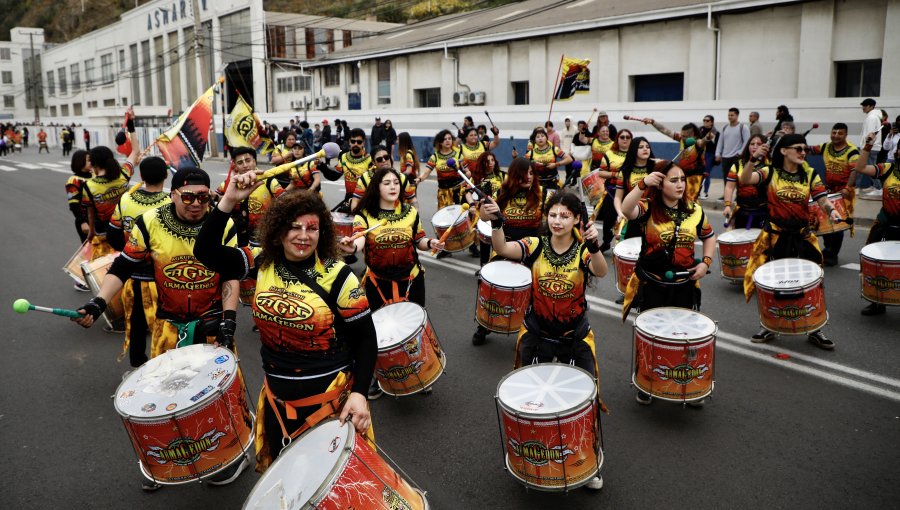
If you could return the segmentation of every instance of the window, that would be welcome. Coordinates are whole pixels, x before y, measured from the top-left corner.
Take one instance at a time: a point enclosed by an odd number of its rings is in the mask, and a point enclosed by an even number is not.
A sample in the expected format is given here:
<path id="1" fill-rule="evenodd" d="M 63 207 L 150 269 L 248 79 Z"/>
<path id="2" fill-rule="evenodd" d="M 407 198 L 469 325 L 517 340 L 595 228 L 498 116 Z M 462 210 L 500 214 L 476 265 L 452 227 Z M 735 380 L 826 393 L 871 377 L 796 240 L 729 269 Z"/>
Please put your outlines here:
<path id="1" fill-rule="evenodd" d="M 340 84 L 340 71 L 339 66 L 334 65 L 332 66 L 325 67 L 324 72 L 324 86 L 328 87 L 339 86 Z"/>
<path id="2" fill-rule="evenodd" d="M 684 73 L 668 73 L 666 74 L 644 75 L 636 75 L 631 77 L 633 86 L 634 98 L 634 102 L 663 101 L 682 101 L 684 96 Z"/>
<path id="3" fill-rule="evenodd" d="M 103 104 L 104 107 L 112 107 L 116 106 L 115 101 L 115 99 L 104 99 Z"/>
<path id="4" fill-rule="evenodd" d="M 129 48 L 131 63 L 130 73 L 131 75 L 131 94 L 135 101 L 135 104 L 140 104 L 140 81 L 138 75 L 138 49 L 137 44 L 132 44 Z"/>
<path id="5" fill-rule="evenodd" d="M 10 48 L 0 48 L 0 60 L 11 60 L 11 52 Z"/>
<path id="6" fill-rule="evenodd" d="M 415 103 L 414 107 L 423 108 L 436 108 L 441 106 L 441 89 L 439 88 L 414 89 Z"/>
<path id="7" fill-rule="evenodd" d="M 12 72 L 10 71 L 2 71 L 2 83 L 5 84 L 12 84 Z"/>
<path id="8" fill-rule="evenodd" d="M 101 55 L 101 83 L 105 84 L 113 82 L 113 58 L 112 54 Z"/>
<path id="9" fill-rule="evenodd" d="M 3 96 L 4 106 L 6 108 L 14 108 L 15 106 L 14 96 L 10 95 L 5 95 Z"/>
<path id="10" fill-rule="evenodd" d="M 313 59 L 334 51 L 334 32 L 332 29 L 316 28 L 305 28 L 306 55 L 308 59 Z"/>
<path id="11" fill-rule="evenodd" d="M 346 48 L 351 46 L 352 44 L 352 32 L 347 30 L 343 30 L 342 33 L 342 39 L 343 47 Z"/>
<path id="12" fill-rule="evenodd" d="M 47 81 L 48 95 L 53 96 L 55 95 L 55 73 L 52 71 L 47 71 Z"/>
<path id="13" fill-rule="evenodd" d="M 50 116 L 52 117 L 56 117 L 57 115 L 57 110 L 56 106 L 50 106 L 49 111 L 50 109 Z"/>
<path id="14" fill-rule="evenodd" d="M 835 62 L 836 70 L 836 82 L 835 97 L 861 97 L 880 96 L 881 71 L 882 61 L 878 60 L 857 61 Z"/>
<path id="15" fill-rule="evenodd" d="M 66 71 L 65 67 L 57 69 L 58 82 L 59 94 L 67 94 L 67 86 Z"/>
<path id="16" fill-rule="evenodd" d="M 75 116 L 79 116 L 83 115 L 82 103 L 74 103 L 73 106 L 73 111 Z"/>
<path id="17" fill-rule="evenodd" d="M 295 78 L 295 90 L 300 91 L 311 91 L 312 76 L 299 76 Z"/>
<path id="18" fill-rule="evenodd" d="M 75 63 L 70 66 L 71 83 L 73 91 L 79 90 L 81 86 L 80 79 L 80 67 L 78 63 Z"/>
<path id="19" fill-rule="evenodd" d="M 69 106 L 66 104 L 64 104 L 60 106 L 60 112 L 61 116 L 68 116 L 69 114 Z"/>
<path id="20" fill-rule="evenodd" d="M 120 48 L 119 53 L 119 65 L 118 72 L 121 73 L 125 72 L 127 70 L 126 61 L 126 57 L 125 50 Z"/>
<path id="21" fill-rule="evenodd" d="M 377 91 L 378 96 L 377 101 L 378 104 L 391 104 L 390 66 L 390 62 L 386 60 L 380 60 L 378 63 L 377 76 L 378 74 Z"/>
<path id="22" fill-rule="evenodd" d="M 513 105 L 529 105 L 529 81 L 519 81 L 517 82 L 511 82 L 513 99 Z"/>
<path id="23" fill-rule="evenodd" d="M 87 106 L 89 108 L 97 108 L 98 106 L 98 105 L 97 101 L 88 101 Z"/>
<path id="24" fill-rule="evenodd" d="M 85 86 L 89 87 L 93 86 L 94 76 L 94 59 L 89 59 L 84 61 L 85 79 Z"/>
<path id="25" fill-rule="evenodd" d="M 360 71 L 359 66 L 355 63 L 348 65 L 349 69 L 349 82 L 354 85 L 359 84 L 360 76 Z"/>
<path id="26" fill-rule="evenodd" d="M 161 36 L 154 39 L 154 51 L 157 56 L 155 63 L 157 67 L 156 78 L 157 76 L 157 104 L 161 105 L 165 105 L 168 103 L 167 96 L 165 74 L 164 49 L 163 39 Z"/>

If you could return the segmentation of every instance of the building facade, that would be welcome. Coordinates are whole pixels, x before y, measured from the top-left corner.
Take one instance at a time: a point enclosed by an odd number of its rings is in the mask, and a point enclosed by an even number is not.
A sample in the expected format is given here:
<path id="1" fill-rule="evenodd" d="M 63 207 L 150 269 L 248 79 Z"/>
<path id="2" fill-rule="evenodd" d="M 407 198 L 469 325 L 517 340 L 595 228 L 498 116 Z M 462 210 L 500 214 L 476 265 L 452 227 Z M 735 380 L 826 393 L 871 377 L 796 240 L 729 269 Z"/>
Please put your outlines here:
<path id="1" fill-rule="evenodd" d="M 0 119 L 30 121 L 39 119 L 43 105 L 43 93 L 41 55 L 45 45 L 43 29 L 15 27 L 10 32 L 10 42 L 0 41 Z"/>

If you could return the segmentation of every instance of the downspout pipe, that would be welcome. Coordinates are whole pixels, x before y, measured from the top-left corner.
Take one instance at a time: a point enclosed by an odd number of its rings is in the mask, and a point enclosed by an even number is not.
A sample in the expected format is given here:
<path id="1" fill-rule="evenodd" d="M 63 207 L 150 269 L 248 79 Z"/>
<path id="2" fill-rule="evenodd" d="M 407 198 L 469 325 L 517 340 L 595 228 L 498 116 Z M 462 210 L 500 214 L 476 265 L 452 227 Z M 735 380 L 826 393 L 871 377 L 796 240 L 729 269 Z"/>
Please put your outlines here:
<path id="1" fill-rule="evenodd" d="M 721 71 L 721 30 L 713 25 L 712 8 L 712 4 L 708 4 L 707 29 L 715 32 L 716 36 L 715 59 L 715 81 L 714 85 L 715 91 L 714 99 L 719 101 L 720 95 Z"/>

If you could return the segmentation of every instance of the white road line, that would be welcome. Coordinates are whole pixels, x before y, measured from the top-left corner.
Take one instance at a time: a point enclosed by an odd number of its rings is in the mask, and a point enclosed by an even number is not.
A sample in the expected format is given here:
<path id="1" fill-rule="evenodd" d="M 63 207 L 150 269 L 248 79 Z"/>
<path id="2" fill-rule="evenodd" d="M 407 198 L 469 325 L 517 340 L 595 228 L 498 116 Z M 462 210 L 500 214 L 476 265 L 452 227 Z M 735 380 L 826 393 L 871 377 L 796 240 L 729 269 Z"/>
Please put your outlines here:
<path id="1" fill-rule="evenodd" d="M 746 338 L 720 329 L 716 334 L 718 348 L 736 354 L 769 364 L 778 366 L 892 400 L 900 403 L 900 380 L 822 359 L 772 345 L 760 344 L 753 344 Z M 461 273 L 472 275 L 481 267 L 466 261 L 436 259 L 426 254 L 419 258 L 426 263 L 448 268 Z M 621 320 L 621 306 L 609 300 L 588 295 L 586 300 L 594 306 L 589 311 Z M 778 353 L 790 355 L 790 359 L 779 359 L 771 356 Z M 868 382 L 881 384 L 890 388 L 879 387 Z M 633 324 L 633 317 L 629 317 L 628 322 Z M 813 367 L 801 364 L 806 362 Z M 898 391 L 890 389 L 895 387 Z"/>
<path id="2" fill-rule="evenodd" d="M 856 271 L 858 272 L 861 268 L 859 264 L 857 263 L 850 263 L 839 266 L 842 268 L 851 270 Z"/>
<path id="3" fill-rule="evenodd" d="M 23 162 L 15 162 L 13 163 L 22 168 L 32 170 L 44 168 L 41 166 L 27 163 Z"/>
<path id="4" fill-rule="evenodd" d="M 0 166 L 0 170 L 10 172 L 18 171 L 18 168 L 6 166 Z"/>
<path id="5" fill-rule="evenodd" d="M 70 165 L 66 163 L 61 163 L 45 162 L 40 164 L 46 167 L 57 167 L 68 168 L 71 166 Z"/>

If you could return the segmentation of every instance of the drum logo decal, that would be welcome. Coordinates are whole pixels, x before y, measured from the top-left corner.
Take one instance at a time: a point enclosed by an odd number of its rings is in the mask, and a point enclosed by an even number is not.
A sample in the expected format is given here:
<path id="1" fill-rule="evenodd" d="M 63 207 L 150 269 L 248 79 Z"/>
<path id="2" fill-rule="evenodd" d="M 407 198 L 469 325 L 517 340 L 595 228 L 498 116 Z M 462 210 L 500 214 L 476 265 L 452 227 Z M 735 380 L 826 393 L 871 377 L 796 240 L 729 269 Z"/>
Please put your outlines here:
<path id="1" fill-rule="evenodd" d="M 407 501 L 389 486 L 385 486 L 382 491 L 382 500 L 390 510 L 412 510 L 412 508 Z"/>
<path id="2" fill-rule="evenodd" d="M 153 403 L 149 403 L 142 406 L 141 410 L 147 413 L 152 412 L 156 409 L 156 405 Z"/>
<path id="3" fill-rule="evenodd" d="M 664 381 L 671 380 L 679 384 L 687 384 L 696 379 L 703 379 L 709 368 L 706 364 L 702 364 L 695 367 L 684 364 L 672 367 L 662 365 L 658 365 L 653 369 L 653 373 L 656 374 L 659 379 Z"/>
<path id="4" fill-rule="evenodd" d="M 800 306 L 790 305 L 782 307 L 769 307 L 768 311 L 772 316 L 791 321 L 795 321 L 810 316 L 818 308 L 809 304 Z"/>
<path id="5" fill-rule="evenodd" d="M 509 317 L 516 312 L 516 308 L 514 306 L 501 304 L 495 300 L 485 300 L 483 297 L 479 296 L 479 303 L 484 310 L 487 311 L 490 317 Z"/>
<path id="6" fill-rule="evenodd" d="M 258 293 L 256 297 L 256 303 L 258 308 L 267 316 L 277 318 L 279 322 L 284 321 L 291 323 L 304 321 L 313 315 L 314 311 L 311 306 L 302 301 L 298 296 L 289 295 L 278 292 L 267 291 Z"/>
<path id="7" fill-rule="evenodd" d="M 566 279 L 563 275 L 553 275 L 546 277 L 541 277 L 538 282 L 541 289 L 545 291 L 548 295 L 559 298 L 569 298 L 573 297 L 569 292 L 574 288 L 574 284 Z"/>
<path id="8" fill-rule="evenodd" d="M 119 395 L 119 398 L 123 399 L 127 399 L 133 397 L 136 391 L 132 390 L 128 390 L 123 392 L 123 393 Z"/>
<path id="9" fill-rule="evenodd" d="M 334 437 L 330 443 L 329 446 L 328 451 L 329 453 L 333 453 L 338 447 L 340 441 L 340 437 Z"/>
<path id="10" fill-rule="evenodd" d="M 558 464 L 564 464 L 569 456 L 575 453 L 564 445 L 555 446 L 550 448 L 537 441 L 529 441 L 521 443 L 509 437 L 508 441 L 509 445 L 516 456 L 521 457 L 527 462 L 535 466 L 541 466 L 546 465 L 551 461 Z"/>
<path id="11" fill-rule="evenodd" d="M 197 461 L 204 452 L 217 450 L 219 443 L 219 439 L 227 434 L 220 432 L 214 428 L 207 432 L 197 440 L 187 437 L 178 438 L 169 443 L 166 448 L 155 446 L 150 446 L 146 455 L 154 458 L 157 463 L 164 464 L 171 462 L 176 465 L 182 466 L 191 464 Z"/>
<path id="12" fill-rule="evenodd" d="M 410 365 L 406 366 L 396 365 L 391 367 L 386 370 L 379 368 L 377 370 L 378 374 L 383 378 L 398 382 L 404 381 L 411 376 L 419 373 L 419 368 L 423 365 L 422 361 L 417 360 L 412 362 Z"/>
<path id="13" fill-rule="evenodd" d="M 189 399 L 193 402 L 196 402 L 201 398 L 208 393 L 213 390 L 213 386 L 209 385 L 203 389 Z"/>
<path id="14" fill-rule="evenodd" d="M 217 274 L 196 261 L 192 256 L 175 256 L 169 264 L 164 267 L 162 271 L 167 280 L 162 283 L 165 287 L 179 290 L 192 290 L 207 289 L 215 287 L 216 283 L 214 280 Z"/>
<path id="15" fill-rule="evenodd" d="M 721 257 L 721 265 L 729 267 L 743 267 L 747 266 L 749 259 L 745 256 L 725 255 Z"/>
<path id="16" fill-rule="evenodd" d="M 900 280 L 891 280 L 883 276 L 879 276 L 875 277 L 866 275 L 868 276 L 864 276 L 865 283 L 875 288 L 881 292 L 900 290 Z"/>
<path id="17" fill-rule="evenodd" d="M 403 345 L 403 349 L 409 356 L 414 357 L 418 357 L 421 353 L 421 336 L 417 336 Z"/>

